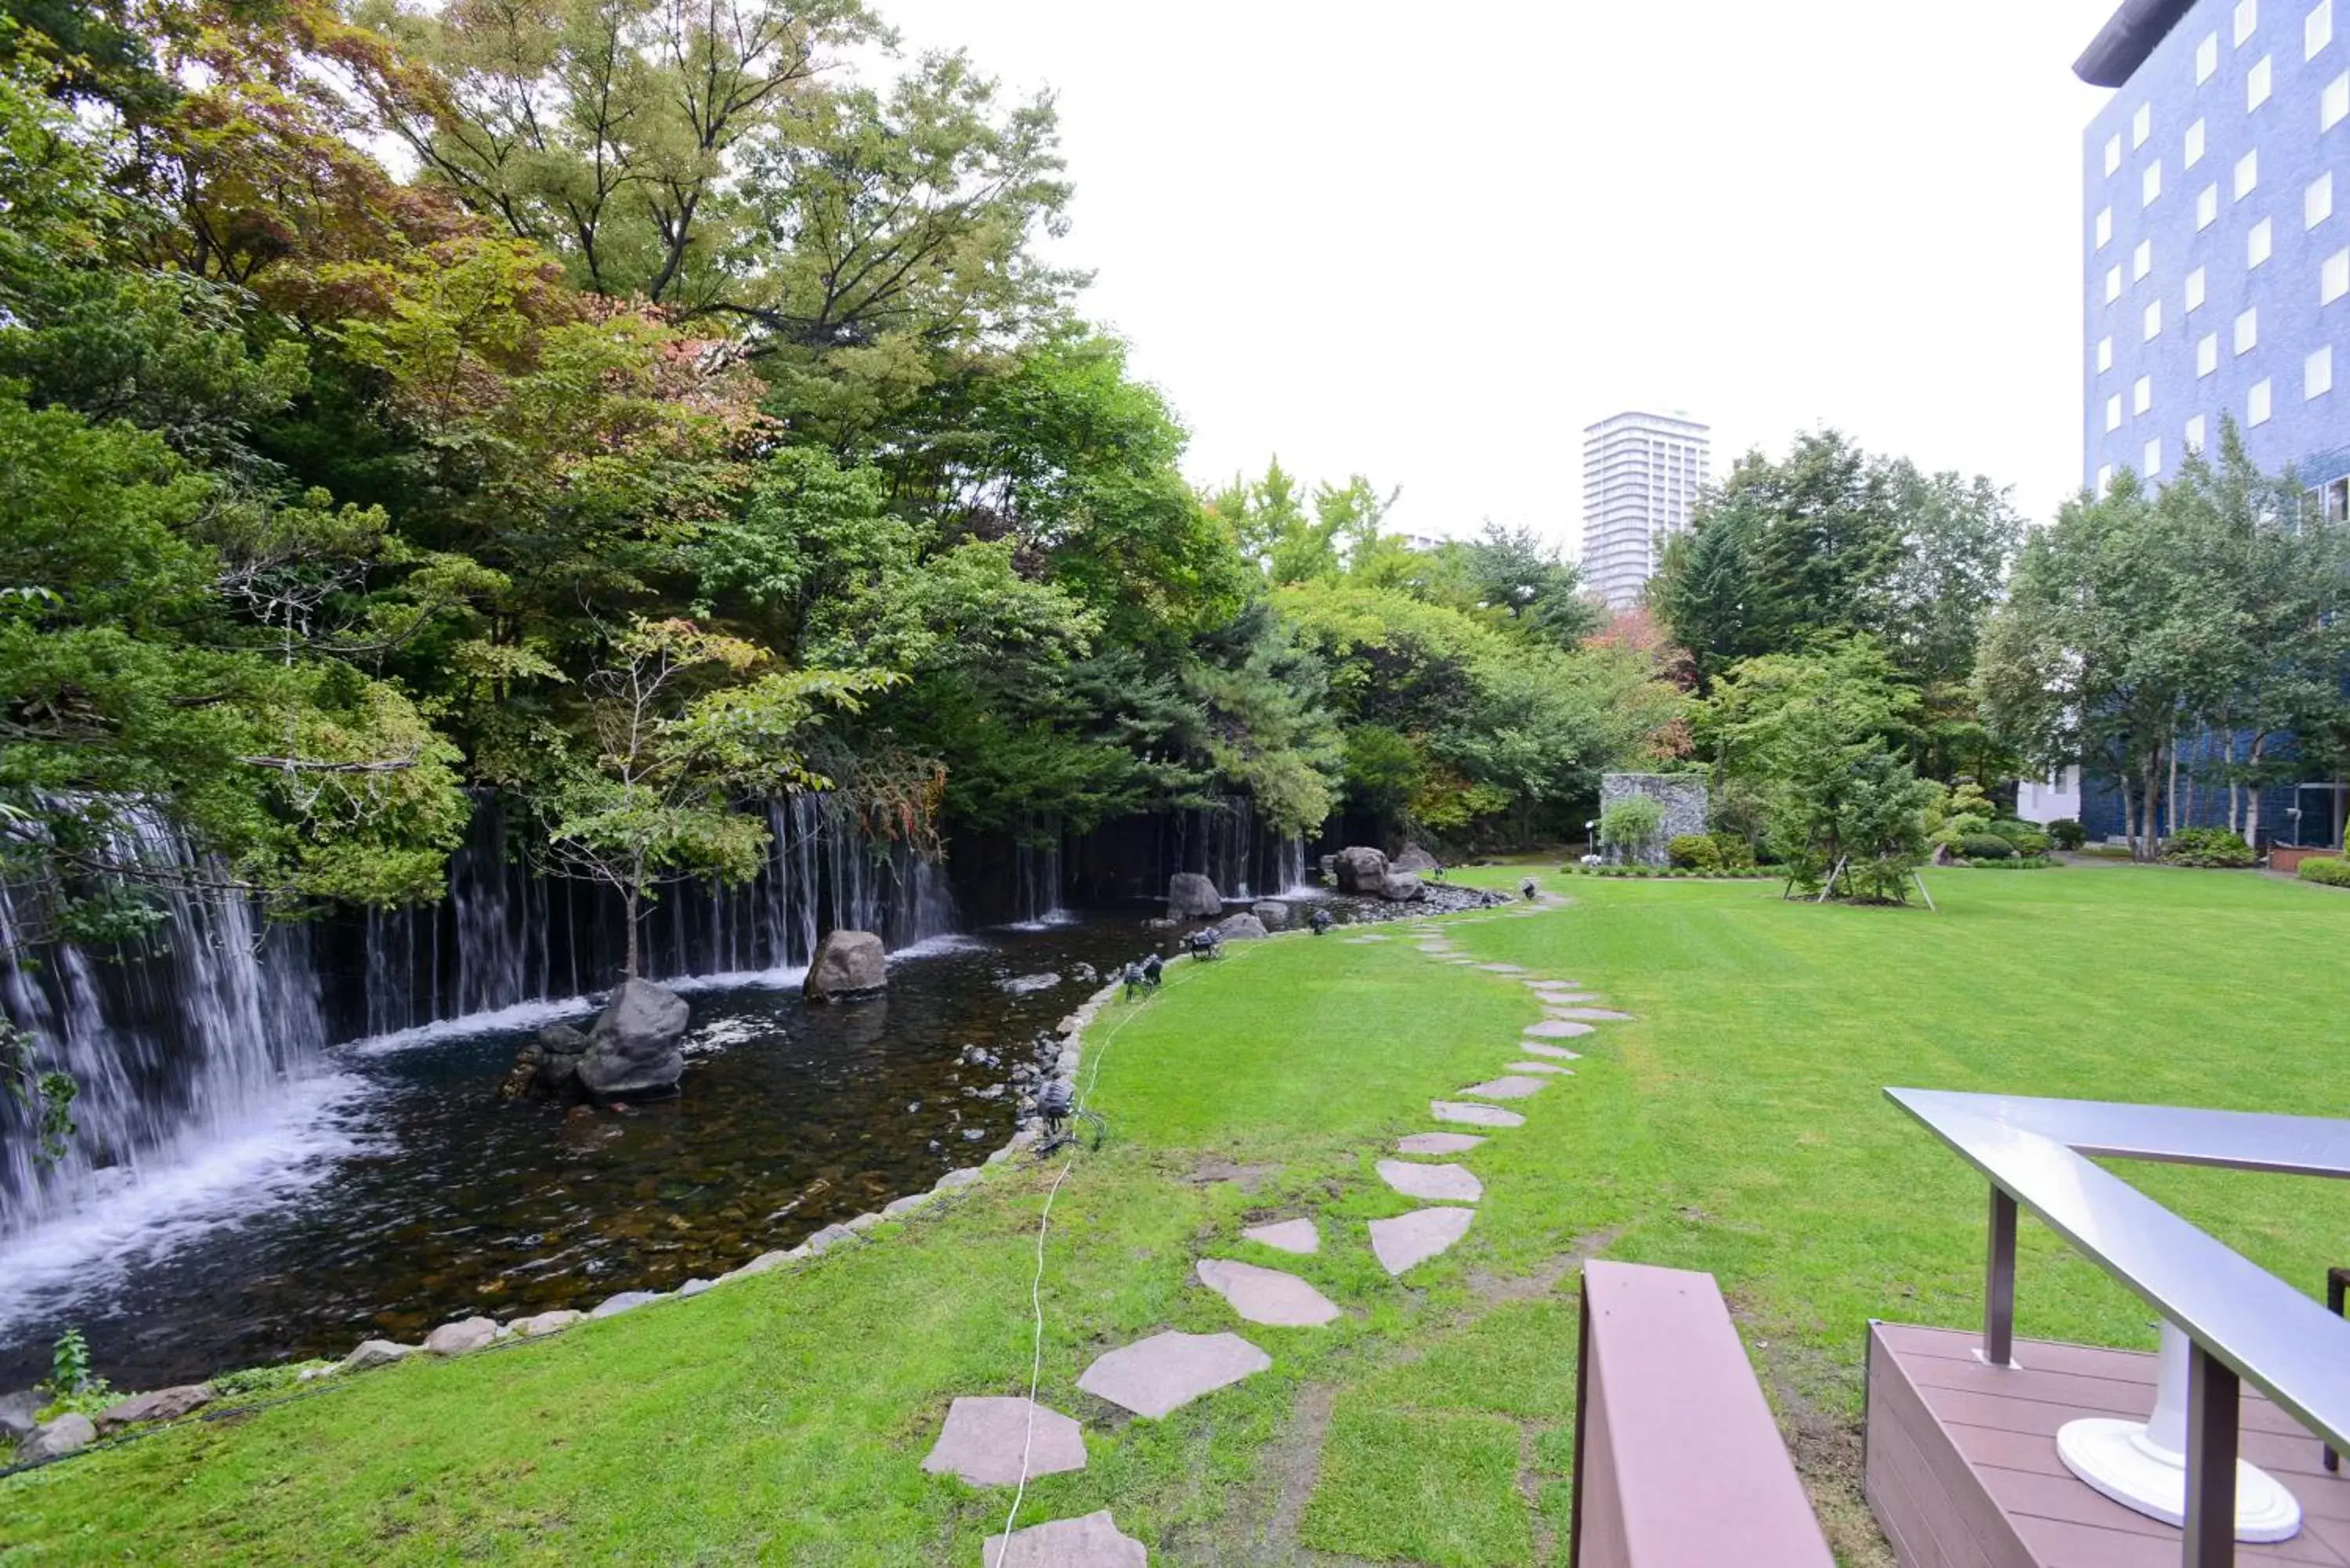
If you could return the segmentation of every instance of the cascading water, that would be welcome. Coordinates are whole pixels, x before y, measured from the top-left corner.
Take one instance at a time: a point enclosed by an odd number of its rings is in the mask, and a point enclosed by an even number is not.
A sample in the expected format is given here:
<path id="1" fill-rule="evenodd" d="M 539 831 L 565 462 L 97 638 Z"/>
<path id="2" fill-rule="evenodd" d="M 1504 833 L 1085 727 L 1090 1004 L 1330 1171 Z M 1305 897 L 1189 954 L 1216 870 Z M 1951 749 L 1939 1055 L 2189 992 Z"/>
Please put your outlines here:
<path id="1" fill-rule="evenodd" d="M 1014 840 L 1013 869 L 1016 901 L 1014 924 L 1024 929 L 1041 929 L 1068 918 L 1063 896 L 1064 882 L 1061 836 L 1056 824 L 1028 824 Z"/>
<path id="2" fill-rule="evenodd" d="M 291 1115 L 296 1082 L 327 1075 L 323 1050 L 332 1040 L 382 1036 L 544 1005 L 567 1005 L 618 980 L 625 933 L 617 899 L 606 890 L 539 876 L 523 860 L 500 804 L 484 796 L 451 865 L 448 898 L 436 906 L 373 912 L 321 927 L 265 927 L 242 896 L 200 889 L 204 871 L 183 839 L 151 816 L 130 815 L 113 853 L 159 872 L 162 919 L 140 952 L 105 955 L 40 940 L 43 888 L 0 886 L 0 950 L 23 961 L 0 966 L 0 1011 L 33 1035 L 36 1066 L 68 1072 L 78 1085 L 72 1148 L 52 1168 L 39 1161 L 23 1107 L 0 1096 L 0 1237 L 35 1227 L 219 1145 L 258 1120 Z M 767 805 L 774 841 L 765 871 L 744 888 L 692 884 L 665 888 L 644 920 L 645 972 L 652 978 L 794 974 L 809 961 L 823 929 L 874 929 L 895 950 L 953 931 L 956 914 L 944 874 L 901 845 L 875 845 L 839 802 L 803 794 Z M 328 1006 L 323 972 L 359 982 L 332 985 L 338 1004 Z"/>
<path id="3" fill-rule="evenodd" d="M 117 828 L 109 854 L 154 873 L 163 919 L 134 952 L 96 954 L 39 940 L 49 888 L 0 886 L 0 949 L 16 961 L 0 966 L 0 1009 L 32 1035 L 35 1066 L 71 1074 L 79 1089 L 71 1109 L 79 1132 L 54 1167 L 40 1162 L 22 1107 L 0 1099 L 0 1236 L 17 1232 L 77 1208 L 98 1190 L 118 1189 L 203 1145 L 224 1143 L 281 1106 L 293 1081 L 319 1074 L 326 1030 L 306 930 L 263 928 L 243 896 L 202 886 L 223 878 L 178 834 L 151 815 L 131 812 Z"/>

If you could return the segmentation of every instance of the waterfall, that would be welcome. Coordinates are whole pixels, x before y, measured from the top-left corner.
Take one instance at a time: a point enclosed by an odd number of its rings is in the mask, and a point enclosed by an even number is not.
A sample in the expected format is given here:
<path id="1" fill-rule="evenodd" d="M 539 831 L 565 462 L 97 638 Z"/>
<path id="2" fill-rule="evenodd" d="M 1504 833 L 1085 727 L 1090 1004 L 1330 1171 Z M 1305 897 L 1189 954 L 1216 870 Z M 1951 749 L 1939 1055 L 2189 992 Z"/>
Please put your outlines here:
<path id="1" fill-rule="evenodd" d="M 36 1068 L 68 1072 L 78 1084 L 72 1150 L 54 1169 L 39 1166 L 24 1108 L 0 1094 L 0 1235 L 82 1208 L 94 1193 L 215 1147 L 260 1118 L 292 1116 L 289 1085 L 326 1075 L 324 1050 L 332 1042 L 395 1034 L 463 1019 L 573 1006 L 619 979 L 626 933 L 619 898 L 608 888 L 542 877 L 528 864 L 501 803 L 484 794 L 449 867 L 448 896 L 435 906 L 345 913 L 317 926 L 267 927 L 242 897 L 192 889 L 161 893 L 161 922 L 137 951 L 99 953 L 42 940 L 49 888 L 0 885 L 0 1012 L 33 1035 Z M 795 978 L 811 960 L 822 931 L 842 926 L 876 931 L 893 950 L 954 931 L 957 913 L 944 872 L 903 844 L 874 841 L 841 801 L 800 794 L 764 805 L 773 840 L 763 873 L 742 888 L 702 881 L 662 888 L 643 922 L 644 969 L 649 978 Z M 153 818 L 131 815 L 110 852 L 187 885 L 204 870 L 182 837 Z"/>
<path id="2" fill-rule="evenodd" d="M 151 815 L 131 812 L 114 831 L 109 855 L 158 874 L 161 920 L 143 941 L 120 951 L 95 952 L 40 940 L 53 888 L 26 884 L 0 887 L 0 950 L 12 961 L 0 965 L 0 1010 L 32 1035 L 35 1067 L 69 1073 L 79 1086 L 71 1112 L 79 1129 L 62 1161 L 47 1168 L 36 1159 L 28 1117 L 11 1097 L 0 1096 L 0 1234 L 11 1233 L 77 1208 L 98 1187 L 120 1187 L 194 1146 L 224 1140 L 281 1104 L 290 1081 L 318 1073 L 326 1030 L 306 929 L 265 929 L 243 896 L 191 886 L 223 870 L 201 862 L 182 836 Z"/>
<path id="3" fill-rule="evenodd" d="M 1293 835 L 1283 837 L 1277 845 L 1278 892 L 1283 898 L 1317 895 L 1322 889 L 1307 881 L 1305 842 L 1302 836 Z"/>
<path id="4" fill-rule="evenodd" d="M 1041 826 L 1024 823 L 1014 843 L 1014 878 L 1016 897 L 1015 923 L 1024 928 L 1041 928 L 1066 919 L 1062 838 L 1057 823 Z"/>

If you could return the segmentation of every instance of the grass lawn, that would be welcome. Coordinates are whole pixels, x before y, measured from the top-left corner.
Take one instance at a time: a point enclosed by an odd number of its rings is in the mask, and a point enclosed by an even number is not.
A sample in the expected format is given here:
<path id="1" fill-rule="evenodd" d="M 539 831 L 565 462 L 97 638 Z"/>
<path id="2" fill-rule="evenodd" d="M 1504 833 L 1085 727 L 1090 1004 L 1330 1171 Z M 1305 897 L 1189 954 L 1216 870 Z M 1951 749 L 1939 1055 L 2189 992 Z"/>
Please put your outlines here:
<path id="1" fill-rule="evenodd" d="M 1427 1128 L 1423 1102 L 1498 1071 L 1537 1005 L 1513 981 L 1421 958 L 1407 940 L 1289 940 L 1242 948 L 1214 966 L 1180 965 L 1156 1001 L 1108 1010 L 1089 1034 L 1084 1070 L 1114 1135 L 1061 1189 L 1047 1248 L 1043 1398 L 1087 1423 L 1089 1468 L 1031 1484 L 1023 1523 L 1107 1508 L 1165 1564 L 1398 1561 L 1467 1567 L 1556 1561 L 1566 1514 L 1575 1259 L 1584 1252 L 1713 1271 L 1722 1281 L 1846 1562 L 1883 1561 L 1854 1490 L 1861 1328 L 1868 1316 L 1965 1325 L 1977 1314 L 1983 1192 L 1953 1157 L 1881 1097 L 1895 1084 L 2350 1115 L 2350 1062 L 2334 1025 L 2350 1011 L 2350 894 L 2243 874 L 2087 867 L 2039 873 L 1929 872 L 1940 913 L 1781 904 L 1772 884 L 1544 879 L 1577 902 L 1538 918 L 1448 920 L 1463 949 L 1597 988 L 1639 1021 L 1602 1027 L 1576 1070 L 1530 1103 L 1528 1122 L 1463 1158 L 1487 1185 L 1473 1230 L 1455 1251 L 1394 1282 L 1367 1256 L 1366 1222 L 1409 1209 L 1370 1170 L 1395 1134 Z M 0 1563 L 489 1561 L 972 1564 L 1009 1500 L 919 1469 L 951 1397 L 1025 1390 L 1035 1221 L 1054 1169 L 1022 1166 L 860 1249 L 507 1351 L 368 1375 L 329 1394 L 154 1438 L 0 1483 Z M 2118 1169 L 2264 1265 L 2310 1290 L 2350 1253 L 2350 1195 L 2335 1184 L 2174 1168 Z M 1274 1369 L 1157 1421 L 1125 1420 L 1074 1386 L 1096 1355 L 1158 1329 L 1245 1329 Z M 2146 1312 L 2099 1272 L 2026 1225 L 2018 1323 L 2024 1334 L 2150 1346 Z M 1293 1269 L 1346 1309 L 1321 1330 L 1249 1328 L 1188 1277 L 1206 1251 Z M 1237 1241 L 1242 1224 L 1308 1211 L 1326 1220 L 1323 1253 L 1292 1260 Z M 1460 873 L 1513 887 L 1516 868 Z"/>

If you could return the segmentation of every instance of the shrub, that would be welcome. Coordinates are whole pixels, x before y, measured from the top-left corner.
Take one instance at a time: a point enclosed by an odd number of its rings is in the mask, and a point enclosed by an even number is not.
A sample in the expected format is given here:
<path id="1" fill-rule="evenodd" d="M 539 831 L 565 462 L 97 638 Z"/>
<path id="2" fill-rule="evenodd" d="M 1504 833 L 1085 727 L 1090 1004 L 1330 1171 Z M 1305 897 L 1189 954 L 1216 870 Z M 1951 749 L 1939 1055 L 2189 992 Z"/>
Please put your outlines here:
<path id="1" fill-rule="evenodd" d="M 1960 861 L 1961 865 L 1976 869 L 2024 870 L 2052 868 L 2058 863 L 2044 856 L 2015 856 L 2005 858 L 1992 858 Z"/>
<path id="2" fill-rule="evenodd" d="M 1993 821 L 1989 826 L 1989 831 L 2009 840 L 2011 844 L 2018 843 L 2024 836 L 2036 834 L 2038 830 L 2032 825 L 2012 817 Z"/>
<path id="3" fill-rule="evenodd" d="M 1705 835 L 1680 835 L 1672 838 L 1668 845 L 1668 860 L 1673 867 L 1690 870 L 1711 871 L 1718 869 L 1723 863 L 1720 848 L 1714 838 Z"/>
<path id="4" fill-rule="evenodd" d="M 2012 857 L 2016 853 L 2015 846 L 2005 837 L 1994 833 L 1966 833 L 1960 838 L 1957 846 L 1962 857 L 1970 860 L 2002 860 Z"/>
<path id="5" fill-rule="evenodd" d="M 2297 874 L 2300 879 L 2329 887 L 2350 888 L 2350 859 L 2334 857 L 2306 859 L 2300 863 Z"/>
<path id="6" fill-rule="evenodd" d="M 1644 795 L 1631 795 L 1617 801 L 1604 809 L 1600 819 L 1600 841 L 1621 855 L 1640 856 L 1654 838 L 1663 823 L 1663 807 L 1657 800 Z"/>
<path id="7" fill-rule="evenodd" d="M 1731 832 L 1717 832 L 1710 835 L 1721 866 L 1727 868 L 1751 868 L 1755 863 L 1755 853 L 1752 846 L 1744 836 Z"/>
<path id="8" fill-rule="evenodd" d="M 2234 868 L 2252 866 L 2256 858 L 2253 850 L 2241 836 L 2225 828 L 2183 828 L 2167 837 L 2160 858 L 2165 864 L 2202 868 Z"/>
<path id="9" fill-rule="evenodd" d="M 2046 825 L 2046 831 L 2055 848 L 2067 851 L 2079 850 L 2085 842 L 2085 831 L 2081 823 L 2074 819 L 2059 819 Z"/>
<path id="10" fill-rule="evenodd" d="M 2034 831 L 2014 836 L 2011 841 L 2021 857 L 2044 857 L 2053 846 L 2053 836 L 2045 833 Z"/>

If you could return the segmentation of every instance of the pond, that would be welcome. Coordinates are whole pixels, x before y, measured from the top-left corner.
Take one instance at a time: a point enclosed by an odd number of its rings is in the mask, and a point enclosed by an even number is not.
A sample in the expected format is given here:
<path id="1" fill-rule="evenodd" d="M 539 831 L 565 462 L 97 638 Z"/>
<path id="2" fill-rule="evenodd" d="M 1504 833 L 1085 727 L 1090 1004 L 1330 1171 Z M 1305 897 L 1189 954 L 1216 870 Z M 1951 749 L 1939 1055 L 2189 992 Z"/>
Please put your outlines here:
<path id="1" fill-rule="evenodd" d="M 239 1366 L 344 1354 L 367 1336 L 413 1342 L 438 1324 L 476 1313 L 504 1318 L 558 1307 L 584 1308 L 621 1289 L 664 1290 L 721 1272 L 931 1184 L 949 1168 L 980 1162 L 1014 1132 L 1017 1093 L 1007 1078 L 1027 1044 L 1094 991 L 1082 964 L 1107 974 L 1147 950 L 1176 950 L 1175 934 L 1145 926 L 1149 906 L 937 940 L 892 955 L 887 996 L 833 1007 L 805 1004 L 795 971 L 681 984 L 692 1005 L 686 1075 L 677 1098 L 612 1111 L 504 1103 L 495 1093 L 519 1046 L 549 1020 L 583 1015 L 558 1006 L 447 1024 L 332 1049 L 321 1072 L 294 1084 L 271 1115 L 75 1213 L 11 1239 L 0 1255 L 0 1388 L 25 1386 L 47 1372 L 52 1342 L 69 1325 L 85 1331 L 99 1372 L 121 1387 L 159 1387 Z M 1343 921 L 1402 912 L 1335 897 L 1325 904 Z M 1050 973 L 1057 982 L 1008 983 Z"/>

